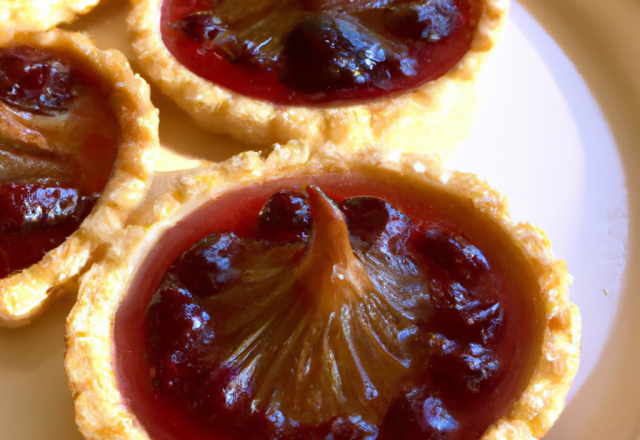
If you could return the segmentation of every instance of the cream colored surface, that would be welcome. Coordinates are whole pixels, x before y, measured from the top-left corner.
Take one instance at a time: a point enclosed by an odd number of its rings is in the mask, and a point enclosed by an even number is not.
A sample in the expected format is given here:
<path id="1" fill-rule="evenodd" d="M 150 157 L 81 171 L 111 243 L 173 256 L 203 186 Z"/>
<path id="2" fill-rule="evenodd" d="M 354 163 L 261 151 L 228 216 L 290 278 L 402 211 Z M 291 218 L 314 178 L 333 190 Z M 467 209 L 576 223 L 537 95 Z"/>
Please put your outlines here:
<path id="1" fill-rule="evenodd" d="M 584 294 L 582 312 L 586 307 L 592 315 L 588 324 L 592 334 L 600 334 L 605 342 L 604 348 L 584 375 L 584 381 L 573 397 L 559 421 L 544 439 L 549 440 L 640 440 L 640 306 L 640 298 L 637 287 L 640 283 L 640 151 L 640 80 L 640 28 L 637 24 L 640 19 L 640 3 L 635 0 L 618 0 L 605 2 L 594 0 L 565 0 L 561 1 L 524 1 L 524 5 L 570 58 L 585 81 L 599 105 L 615 139 L 621 167 L 624 173 L 623 197 L 627 199 L 629 216 L 617 221 L 629 227 L 621 240 L 616 223 L 617 212 L 607 212 L 609 219 L 597 244 L 583 248 L 606 268 L 604 274 L 609 274 L 609 281 L 600 281 Z M 600 158 L 609 156 L 603 149 L 595 149 L 591 155 L 591 161 L 585 181 L 605 172 L 600 167 Z M 609 268 L 611 253 L 603 251 L 611 243 L 616 243 L 625 259 L 621 268 Z M 615 291 L 619 291 L 619 301 L 603 310 L 600 301 L 593 301 L 598 295 L 609 299 Z M 605 191 L 599 198 L 620 197 L 619 193 Z M 608 314 L 606 321 L 597 317 L 604 311 Z M 589 225 L 588 229 L 598 234 L 595 225 Z M 583 339 L 583 345 L 589 344 L 589 339 Z M 590 223 L 590 219 L 583 217 L 583 222 Z M 617 278 L 615 274 L 621 272 L 623 277 Z"/>
<path id="2" fill-rule="evenodd" d="M 68 347 L 65 362 L 76 404 L 76 420 L 87 439 L 145 439 L 147 435 L 120 395 L 115 380 L 112 339 L 115 314 L 136 271 L 159 238 L 180 220 L 208 201 L 245 186 L 302 174 L 316 174 L 361 172 L 372 173 L 384 169 L 397 173 L 399 185 L 432 185 L 472 201 L 477 210 L 489 216 L 505 230 L 530 261 L 538 278 L 545 317 L 544 338 L 542 352 L 530 384 L 508 414 L 488 430 L 482 440 L 509 438 L 520 440 L 542 437 L 558 417 L 564 405 L 564 398 L 577 371 L 580 348 L 580 318 L 577 308 L 569 302 L 567 295 L 569 280 L 564 263 L 553 259 L 550 253 L 548 240 L 540 231 L 527 224 L 513 224 L 509 217 L 505 200 L 485 182 L 479 180 L 473 175 L 443 170 L 439 162 L 423 155 L 393 154 L 389 157 L 376 148 L 365 148 L 346 151 L 339 146 L 330 145 L 314 150 L 303 144 L 294 143 L 284 146 L 277 146 L 267 158 L 253 152 L 248 152 L 207 168 L 188 171 L 172 175 L 159 194 L 152 194 L 135 213 L 126 229 L 116 237 L 104 259 L 93 267 L 83 276 L 78 300 L 68 319 Z M 509 434 L 518 429 L 522 434 L 516 436 Z"/>
<path id="3" fill-rule="evenodd" d="M 533 220 L 550 236 L 556 257 L 565 259 L 576 280 L 569 293 L 580 305 L 584 323 L 583 355 L 596 357 L 581 363 L 579 374 L 583 379 L 572 388 L 573 397 L 544 440 L 640 440 L 640 298 L 635 287 L 640 284 L 640 151 L 640 81 L 640 26 L 640 4 L 635 0 L 520 0 L 537 21 L 541 23 L 580 72 L 591 91 L 574 88 L 581 80 L 572 78 L 552 89 L 539 81 L 533 83 L 519 73 L 533 66 L 546 69 L 556 77 L 560 74 L 549 63 L 549 59 L 536 56 L 517 39 L 512 45 L 504 45 L 522 32 L 522 21 L 512 14 L 496 53 L 481 78 L 480 123 L 483 129 L 474 128 L 470 142 L 464 142 L 459 155 L 469 165 L 464 168 L 481 175 L 508 197 L 514 218 Z M 83 440 L 74 422 L 74 409 L 63 366 L 65 319 L 75 299 L 66 295 L 50 307 L 45 314 L 25 328 L 0 330 L 0 423 L 2 440 Z M 161 110 L 160 139 L 169 155 L 159 158 L 164 171 L 195 164 L 198 158 L 220 161 L 249 148 L 225 135 L 208 133 L 193 124 L 190 117 L 152 85 L 153 102 Z M 73 29 L 87 31 L 101 49 L 115 48 L 128 55 L 131 50 L 127 38 L 125 21 L 129 8 L 125 0 L 103 1 L 96 9 L 73 25 Z M 607 123 L 600 114 L 593 123 L 579 123 L 574 138 L 571 130 L 555 131 L 580 121 L 582 107 L 568 109 L 565 115 L 554 106 L 566 90 L 596 98 L 615 136 L 615 146 L 607 146 L 583 127 Z M 584 204 L 594 197 L 565 191 L 575 186 L 599 189 L 602 195 L 589 205 Z M 609 209 L 603 201 L 622 198 L 626 216 Z M 615 258 L 622 258 L 622 268 L 609 271 L 616 246 L 622 248 Z M 524 34 L 527 44 L 540 51 L 538 35 Z M 566 155 L 566 137 L 577 145 L 578 153 Z M 605 350 L 593 349 L 594 335 L 599 335 Z M 602 167 L 608 161 L 618 162 L 618 168 Z M 531 110 L 523 121 L 521 109 L 528 106 Z M 589 275 L 600 272 L 600 278 L 594 281 Z M 561 166 L 569 159 L 573 161 L 570 167 Z M 510 105 L 520 99 L 521 106 Z M 188 158 L 174 162 L 173 157 Z M 619 163 L 625 164 L 623 176 Z M 626 219 L 627 196 L 629 215 Z"/>
<path id="4" fill-rule="evenodd" d="M 213 132 L 226 133 L 242 141 L 262 148 L 274 142 L 284 143 L 292 139 L 304 139 L 313 143 L 342 143 L 345 147 L 376 144 L 383 148 L 401 148 L 405 150 L 438 153 L 448 157 L 466 136 L 474 115 L 476 106 L 475 81 L 481 65 L 497 39 L 508 9 L 508 0 L 485 0 L 477 31 L 470 50 L 456 67 L 440 78 L 424 85 L 415 91 L 390 97 L 385 97 L 358 104 L 342 104 L 325 107 L 311 107 L 276 105 L 244 96 L 214 84 L 194 74 L 175 60 L 164 45 L 160 32 L 160 8 L 163 0 L 133 0 L 134 7 L 129 19 L 133 40 L 133 49 L 141 68 L 161 90 L 192 116 L 198 125 Z"/>
<path id="5" fill-rule="evenodd" d="M 4 35 L 10 37 L 17 32 L 23 32 L 44 31 L 63 23 L 69 23 L 76 19 L 77 15 L 88 13 L 100 0 L 0 0 L 0 23 L 2 23 L 0 30 L 0 35 Z"/>
<path id="6" fill-rule="evenodd" d="M 74 233 L 60 246 L 46 254 L 40 262 L 20 272 L 0 280 L 0 325 L 10 327 L 20 326 L 29 322 L 42 311 L 45 306 L 59 295 L 73 288 L 74 278 L 99 256 L 100 250 L 109 244 L 111 234 L 121 228 L 125 217 L 139 201 L 150 183 L 152 170 L 157 154 L 157 111 L 150 103 L 148 85 L 131 71 L 125 58 L 117 51 L 99 51 L 84 35 L 63 31 L 53 30 L 45 33 L 24 34 L 3 43 L 2 46 L 25 44 L 45 49 L 54 48 L 67 54 L 79 63 L 94 71 L 100 80 L 113 89 L 111 93 L 111 104 L 122 130 L 117 159 L 111 179 L 91 213 Z"/>

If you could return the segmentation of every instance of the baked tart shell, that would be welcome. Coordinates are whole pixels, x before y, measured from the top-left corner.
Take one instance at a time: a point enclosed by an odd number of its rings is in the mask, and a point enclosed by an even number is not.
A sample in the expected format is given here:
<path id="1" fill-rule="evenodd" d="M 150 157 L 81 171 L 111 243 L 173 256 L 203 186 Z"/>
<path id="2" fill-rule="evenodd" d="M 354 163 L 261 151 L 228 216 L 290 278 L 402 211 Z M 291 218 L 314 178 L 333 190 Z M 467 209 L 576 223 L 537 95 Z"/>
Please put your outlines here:
<path id="1" fill-rule="evenodd" d="M 266 157 L 254 152 L 246 152 L 227 161 L 210 167 L 161 177 L 154 190 L 136 212 L 130 217 L 128 227 L 114 236 L 112 245 L 101 262 L 95 265 L 82 276 L 79 298 L 68 319 L 65 365 L 76 405 L 76 420 L 84 436 L 89 439 L 123 438 L 128 439 L 145 439 L 149 437 L 118 389 L 114 343 L 115 315 L 140 267 L 163 235 L 180 221 L 211 200 L 238 189 L 302 174 L 345 174 L 353 172 L 377 172 L 394 173 L 407 185 L 431 185 L 469 200 L 475 209 L 495 222 L 512 240 L 530 262 L 538 281 L 543 314 L 541 355 L 537 358 L 531 380 L 508 412 L 483 434 L 482 439 L 532 439 L 542 437 L 558 417 L 564 406 L 564 400 L 578 367 L 581 325 L 578 308 L 569 301 L 567 290 L 570 280 L 564 262 L 555 260 L 550 253 L 548 240 L 542 232 L 528 224 L 514 224 L 510 219 L 505 199 L 487 184 L 473 175 L 448 171 L 442 168 L 441 162 L 428 156 L 409 153 L 388 154 L 374 147 L 347 151 L 341 147 L 329 146 L 314 152 L 303 144 L 292 143 L 286 146 L 278 146 Z"/>
<path id="2" fill-rule="evenodd" d="M 146 82 L 132 72 L 126 59 L 120 52 L 113 50 L 99 51 L 85 35 L 59 30 L 53 30 L 44 33 L 24 34 L 1 42 L 2 47 L 25 45 L 45 50 L 50 49 L 65 56 L 87 69 L 111 90 L 109 103 L 120 125 L 121 133 L 116 162 L 110 179 L 93 209 L 80 226 L 65 242 L 45 255 L 40 262 L 0 280 L 0 325 L 14 327 L 26 324 L 36 317 L 54 297 L 74 288 L 75 277 L 84 270 L 108 247 L 113 233 L 121 229 L 127 215 L 140 201 L 150 183 L 153 167 L 157 154 L 158 138 L 157 133 L 158 113 L 149 100 L 149 88 Z"/>
<path id="3" fill-rule="evenodd" d="M 99 3 L 99 0 L 0 0 L 0 20 L 3 24 L 0 34 L 4 37 L 11 37 L 18 32 L 35 32 L 48 30 L 60 24 L 66 23 L 70 23 L 76 19 L 78 15 L 86 14 Z"/>
<path id="4" fill-rule="evenodd" d="M 455 152 L 455 148 L 466 136 L 475 115 L 476 101 L 476 82 L 481 66 L 496 43 L 508 10 L 508 0 L 486 0 L 482 2 L 482 9 L 470 49 L 457 65 L 442 76 L 413 90 L 361 102 L 316 106 L 297 106 L 279 105 L 248 97 L 215 84 L 196 75 L 177 61 L 165 46 L 160 29 L 162 0 L 133 0 L 133 9 L 128 19 L 133 41 L 133 50 L 144 73 L 184 110 L 204 129 L 218 133 L 227 133 L 240 140 L 259 147 L 267 147 L 274 143 L 285 143 L 291 140 L 305 140 L 315 145 L 327 142 L 346 146 L 377 145 L 381 148 L 401 148 L 405 151 L 414 151 L 438 153 L 447 158 Z"/>

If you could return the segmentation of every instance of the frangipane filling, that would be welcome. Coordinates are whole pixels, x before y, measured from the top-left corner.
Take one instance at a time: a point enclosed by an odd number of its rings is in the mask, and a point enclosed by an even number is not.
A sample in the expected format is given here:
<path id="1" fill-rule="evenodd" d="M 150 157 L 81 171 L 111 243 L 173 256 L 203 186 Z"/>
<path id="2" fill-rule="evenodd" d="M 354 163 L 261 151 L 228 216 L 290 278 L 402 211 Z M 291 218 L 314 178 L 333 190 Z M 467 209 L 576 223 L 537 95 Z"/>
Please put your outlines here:
<path id="1" fill-rule="evenodd" d="M 109 92 L 88 72 L 78 67 L 66 56 L 30 46 L 0 48 L 0 279 L 35 264 L 49 251 L 60 245 L 74 232 L 89 213 L 107 182 L 116 159 L 120 128 L 116 117 L 109 104 Z"/>
<path id="2" fill-rule="evenodd" d="M 121 388 L 152 438 L 289 439 L 411 439 L 468 440 L 480 438 L 486 429 L 506 412 L 529 380 L 541 332 L 534 298 L 525 298 L 536 279 L 525 266 L 516 276 L 490 248 L 487 254 L 453 223 L 438 215 L 411 216 L 379 197 L 327 195 L 316 185 L 301 191 L 280 191 L 272 194 L 252 220 L 236 223 L 236 228 L 207 236 L 181 255 L 151 289 L 150 299 L 125 312 L 127 324 L 116 324 L 116 344 L 120 365 Z M 144 335 L 137 342 L 117 343 L 125 329 L 139 328 Z M 140 344 L 145 362 L 130 366 L 130 344 Z M 134 377 L 147 377 L 147 383 L 132 385 Z M 513 280 L 520 274 L 527 282 Z"/>
<path id="3" fill-rule="evenodd" d="M 346 100 L 362 100 L 413 89 L 440 77 L 456 65 L 469 50 L 477 22 L 479 7 L 474 0 L 261 0 L 163 0 L 161 30 L 164 43 L 175 58 L 195 74 L 241 94 L 279 104 L 321 104 Z"/>

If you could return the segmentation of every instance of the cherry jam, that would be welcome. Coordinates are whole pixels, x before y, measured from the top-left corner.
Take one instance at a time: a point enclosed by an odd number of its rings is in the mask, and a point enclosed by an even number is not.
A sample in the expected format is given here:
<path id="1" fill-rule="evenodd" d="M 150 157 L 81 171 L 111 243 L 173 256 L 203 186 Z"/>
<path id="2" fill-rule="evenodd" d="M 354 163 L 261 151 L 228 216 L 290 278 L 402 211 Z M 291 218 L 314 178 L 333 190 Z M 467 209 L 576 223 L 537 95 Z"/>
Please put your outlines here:
<path id="1" fill-rule="evenodd" d="M 165 235 L 145 263 L 116 317 L 115 336 L 119 388 L 153 439 L 327 439 L 479 439 L 489 426 L 505 414 L 529 381 L 538 355 L 542 331 L 537 282 L 523 255 L 498 227 L 464 201 L 432 188 L 399 188 L 383 173 L 372 180 L 371 176 L 306 176 L 303 182 L 316 185 L 328 195 L 334 214 L 344 222 L 350 258 L 355 259 L 357 277 L 337 271 L 331 282 L 343 290 L 367 276 L 376 292 L 361 297 L 329 293 L 314 297 L 319 266 L 300 274 L 314 253 L 327 251 L 339 238 L 318 237 L 319 230 L 335 230 L 318 224 L 318 204 L 307 197 L 298 178 L 241 190 L 212 202 Z M 334 405 L 337 411 L 311 423 L 314 415 L 299 408 L 309 405 L 325 377 L 342 379 L 339 393 L 347 402 L 330 402 L 331 389 L 320 392 L 325 403 L 314 412 L 322 413 Z M 304 332 L 317 327 L 304 320 L 308 312 L 321 322 L 325 315 L 341 325 L 326 324 L 329 351 L 316 358 L 311 353 L 307 363 L 301 361 L 321 337 Z M 344 349 L 360 361 L 349 378 L 326 371 L 344 372 L 349 367 L 332 363 L 332 355 L 345 360 Z M 278 390 L 297 390 L 298 396 L 281 397 Z M 299 365 L 308 365 L 313 374 L 305 376 Z M 291 296 L 275 294 L 289 289 Z M 327 313 L 326 304 L 337 307 Z M 374 403 L 369 410 L 362 402 Z"/>
<path id="2" fill-rule="evenodd" d="M 12 48 L 0 48 L 0 101 L 12 106 L 18 109 L 38 114 L 54 114 L 67 110 L 68 105 L 74 96 L 73 81 L 70 67 L 54 56 L 39 49 L 27 46 L 19 46 Z"/>
<path id="3" fill-rule="evenodd" d="M 78 227 L 82 221 L 90 212 L 99 194 L 86 195 L 74 188 L 56 185 L 38 184 L 23 184 L 9 183 L 0 185 L 0 279 L 36 263 L 49 251 L 63 243 Z"/>
<path id="4" fill-rule="evenodd" d="M 104 103 L 108 101 L 108 92 L 88 72 L 75 68 L 73 63 L 53 53 L 29 46 L 0 48 L 0 104 L 10 109 L 29 113 L 46 119 L 65 118 L 73 112 L 78 99 L 89 93 L 93 102 L 84 105 L 75 117 L 86 124 L 94 124 L 96 119 L 100 120 L 99 126 L 89 127 L 87 135 L 76 133 L 58 133 L 45 124 L 46 129 L 42 131 L 45 147 L 29 144 L 29 139 L 0 147 L 10 151 L 9 157 L 25 158 L 26 163 L 54 163 L 66 169 L 70 179 L 66 181 L 58 181 L 45 175 L 23 179 L 17 177 L 9 181 L 0 181 L 0 279 L 35 264 L 48 252 L 63 243 L 78 227 L 91 210 L 109 178 L 116 159 L 120 130 L 115 114 L 105 113 Z M 39 132 L 38 121 L 10 111 L 16 118 L 16 126 L 24 125 L 25 133 Z M 51 146 L 61 142 L 66 143 L 68 137 L 79 145 L 76 152 L 66 144 L 62 153 Z M 103 116 L 98 118 L 93 114 L 85 121 L 87 111 Z"/>
<path id="5" fill-rule="evenodd" d="M 458 63 L 470 48 L 479 15 L 479 6 L 472 0 L 428 0 L 409 2 L 339 1 L 267 0 L 259 3 L 224 0 L 164 0 L 162 7 L 161 30 L 164 43 L 174 57 L 195 74 L 238 93 L 278 104 L 305 105 L 369 99 L 416 88 L 443 75 Z"/>

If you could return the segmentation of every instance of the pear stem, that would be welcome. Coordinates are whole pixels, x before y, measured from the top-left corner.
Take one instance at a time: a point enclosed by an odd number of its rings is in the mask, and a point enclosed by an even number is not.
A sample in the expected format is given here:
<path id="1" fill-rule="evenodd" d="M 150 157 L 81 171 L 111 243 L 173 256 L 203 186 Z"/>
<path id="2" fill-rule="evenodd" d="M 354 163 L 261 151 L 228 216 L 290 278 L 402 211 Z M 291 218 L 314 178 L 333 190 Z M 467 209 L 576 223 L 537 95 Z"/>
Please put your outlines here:
<path id="1" fill-rule="evenodd" d="M 315 303 L 319 305 L 321 310 L 330 313 L 334 311 L 337 304 L 349 302 L 359 296 L 367 293 L 372 288 L 372 284 L 363 265 L 353 252 L 345 217 L 333 201 L 318 188 L 311 185 L 308 189 L 310 207 L 314 225 L 308 252 L 300 266 L 296 277 L 298 282 L 306 286 L 306 291 L 310 293 Z"/>

